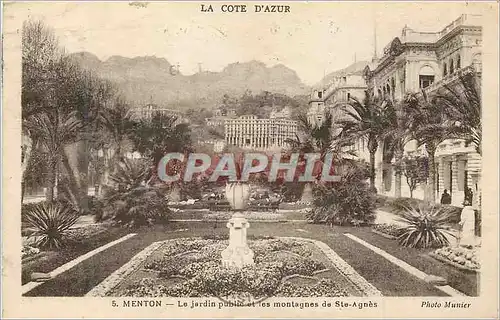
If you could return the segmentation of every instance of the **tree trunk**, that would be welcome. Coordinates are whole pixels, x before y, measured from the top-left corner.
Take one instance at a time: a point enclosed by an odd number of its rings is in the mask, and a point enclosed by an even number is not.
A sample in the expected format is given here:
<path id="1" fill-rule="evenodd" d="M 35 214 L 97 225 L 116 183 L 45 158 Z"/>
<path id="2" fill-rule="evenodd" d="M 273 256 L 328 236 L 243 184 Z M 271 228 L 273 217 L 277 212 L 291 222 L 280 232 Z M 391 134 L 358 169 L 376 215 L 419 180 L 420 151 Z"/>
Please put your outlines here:
<path id="1" fill-rule="evenodd" d="M 432 143 L 427 143 L 426 146 L 426 150 L 428 154 L 429 160 L 429 173 L 428 188 L 429 192 L 428 197 L 428 201 L 432 203 L 433 205 L 436 201 L 435 180 L 436 171 L 435 160 L 435 156 L 436 146 Z"/>
<path id="2" fill-rule="evenodd" d="M 104 186 L 108 186 L 109 185 L 110 165 L 109 156 L 109 152 L 107 149 L 103 149 L 103 163 L 104 161 L 103 168 L 103 173 L 100 178 L 99 181 L 99 193 L 95 195 L 99 198 L 102 198 L 103 194 L 103 190 Z"/>
<path id="3" fill-rule="evenodd" d="M 65 175 L 68 181 L 60 190 L 63 190 L 66 198 L 71 201 L 75 208 L 80 209 L 78 182 L 77 181 L 72 173 L 72 169 L 65 152 L 63 152 L 62 156 L 62 165 L 65 171 Z"/>
<path id="4" fill-rule="evenodd" d="M 396 164 L 395 169 L 395 195 L 396 199 L 401 197 L 401 193 L 402 177 L 401 164 L 403 156 L 403 152 L 402 148 L 398 147 L 396 147 L 395 154 L 395 160 Z"/>
<path id="5" fill-rule="evenodd" d="M 375 186 L 375 152 L 377 151 L 370 151 L 370 158 L 369 156 L 370 164 L 370 188 L 372 189 L 376 189 Z"/>
<path id="6" fill-rule="evenodd" d="M 89 212 L 89 199 L 88 195 L 89 183 L 89 175 L 90 153 L 90 144 L 88 139 L 84 139 L 79 146 L 79 155 L 81 159 L 78 164 L 80 165 L 78 169 L 81 182 L 80 183 L 81 187 L 80 192 L 80 207 L 83 212 Z"/>
<path id="7" fill-rule="evenodd" d="M 176 202 L 177 202 L 181 201 L 181 197 L 180 190 L 179 186 L 175 185 L 173 185 L 172 188 L 169 193 L 169 201 Z"/>
<path id="8" fill-rule="evenodd" d="M 376 139 L 378 139 L 375 137 L 369 137 L 368 140 L 369 157 L 370 163 L 370 189 L 376 191 L 375 182 L 376 175 L 375 166 L 375 155 L 378 148 L 378 143 Z"/>
<path id="9" fill-rule="evenodd" d="M 54 199 L 54 191 L 56 175 L 57 161 L 55 157 L 54 156 L 50 156 L 48 168 L 47 181 L 46 200 L 48 203 L 52 203 Z"/>
<path id="10" fill-rule="evenodd" d="M 80 141 L 75 143 L 65 146 L 64 150 L 65 162 L 65 167 L 68 174 L 70 185 L 68 189 L 73 193 L 72 198 L 75 198 L 77 202 L 76 204 L 80 211 L 84 212 L 88 211 L 88 165 L 89 159 L 87 149 L 87 143 L 84 141 Z"/>
<path id="11" fill-rule="evenodd" d="M 312 202 L 313 198 L 312 186 L 311 183 L 305 183 L 303 193 L 302 191 L 301 201 L 304 202 Z"/>
<path id="12" fill-rule="evenodd" d="M 25 173 L 28 167 L 29 161 L 31 156 L 33 145 L 34 143 L 32 139 L 26 135 L 23 134 L 22 139 L 22 162 L 21 170 L 22 168 L 21 177 L 21 204 L 22 202 L 24 197 L 25 187 Z"/>

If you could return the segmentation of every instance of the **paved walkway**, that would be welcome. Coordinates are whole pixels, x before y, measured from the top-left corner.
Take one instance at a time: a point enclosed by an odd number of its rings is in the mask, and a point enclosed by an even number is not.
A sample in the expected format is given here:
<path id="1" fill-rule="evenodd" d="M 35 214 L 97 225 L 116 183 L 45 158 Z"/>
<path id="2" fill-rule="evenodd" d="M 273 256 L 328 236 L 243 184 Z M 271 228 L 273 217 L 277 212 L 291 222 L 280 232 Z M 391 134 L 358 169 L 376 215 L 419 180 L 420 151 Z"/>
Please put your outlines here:
<path id="1" fill-rule="evenodd" d="M 446 294 L 411 274 L 359 243 L 347 237 L 345 233 L 353 234 L 362 239 L 386 250 L 397 257 L 427 273 L 447 277 L 450 281 L 452 286 L 471 295 L 476 295 L 475 287 L 477 283 L 476 275 L 464 273 L 453 268 L 435 261 L 416 249 L 401 248 L 393 241 L 374 234 L 367 228 L 331 227 L 302 223 L 252 223 L 248 235 L 294 236 L 314 239 L 324 242 L 355 269 L 362 276 L 382 292 L 383 296 L 446 296 Z M 215 223 L 181 222 L 137 231 L 138 235 L 101 252 L 27 293 L 26 296 L 82 296 L 142 250 L 153 242 L 172 238 L 224 234 L 228 234 L 224 223 Z"/>
<path id="2" fill-rule="evenodd" d="M 40 202 L 45 201 L 46 198 L 44 194 L 40 194 L 36 195 L 25 195 L 23 198 L 23 204 L 32 203 L 36 203 Z M 88 195 L 90 196 L 94 196 L 95 194 L 95 188 L 89 188 L 88 191 Z"/>

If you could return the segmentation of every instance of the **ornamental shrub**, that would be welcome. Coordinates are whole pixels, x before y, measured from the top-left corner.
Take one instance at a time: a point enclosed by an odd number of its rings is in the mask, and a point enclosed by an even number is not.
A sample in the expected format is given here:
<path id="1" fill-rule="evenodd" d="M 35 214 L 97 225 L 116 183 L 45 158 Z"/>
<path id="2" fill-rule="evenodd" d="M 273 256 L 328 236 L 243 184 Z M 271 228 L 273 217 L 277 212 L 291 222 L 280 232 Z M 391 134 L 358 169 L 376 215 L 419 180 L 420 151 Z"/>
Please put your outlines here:
<path id="1" fill-rule="evenodd" d="M 354 166 L 350 166 L 345 169 L 341 175 L 341 181 L 320 185 L 316 188 L 313 209 L 306 217 L 313 223 L 322 223 L 342 225 L 358 225 L 371 224 L 375 219 L 375 208 L 376 194 L 370 189 L 366 179 L 364 170 Z"/>

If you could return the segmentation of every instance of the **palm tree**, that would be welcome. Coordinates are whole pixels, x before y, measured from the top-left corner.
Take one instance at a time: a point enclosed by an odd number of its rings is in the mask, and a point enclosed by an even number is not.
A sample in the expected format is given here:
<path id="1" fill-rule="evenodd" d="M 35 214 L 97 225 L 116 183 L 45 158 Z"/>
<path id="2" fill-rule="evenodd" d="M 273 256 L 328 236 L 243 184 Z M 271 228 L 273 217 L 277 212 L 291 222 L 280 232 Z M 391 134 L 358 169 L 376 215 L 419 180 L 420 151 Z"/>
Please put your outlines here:
<path id="1" fill-rule="evenodd" d="M 393 111 L 388 105 L 387 101 L 381 102 L 373 96 L 370 92 L 366 91 L 365 96 L 362 102 L 355 98 L 351 98 L 350 103 L 343 109 L 347 117 L 340 122 L 343 129 L 342 139 L 346 141 L 345 144 L 352 143 L 361 138 L 367 138 L 368 149 L 370 157 L 370 188 L 376 191 L 375 184 L 375 154 L 378 148 L 380 142 L 383 138 L 388 129 L 388 114 Z"/>
<path id="2" fill-rule="evenodd" d="M 100 120 L 104 129 L 111 135 L 112 144 L 114 145 L 114 149 L 113 153 L 115 160 L 120 161 L 123 159 L 123 152 L 122 148 L 124 140 L 133 132 L 134 125 L 134 121 L 131 116 L 130 107 L 122 99 L 117 99 L 113 106 L 105 107 L 101 115 Z"/>
<path id="3" fill-rule="evenodd" d="M 151 170 L 156 170 L 160 161 L 165 154 L 171 152 L 189 152 L 192 150 L 191 133 L 189 126 L 185 123 L 177 123 L 179 119 L 175 116 L 158 113 L 154 113 L 150 119 L 142 119 L 134 125 L 133 133 L 130 137 L 134 145 L 134 149 L 144 156 L 152 159 L 153 169 Z M 180 189 L 178 183 L 172 183 L 170 196 L 172 200 L 180 198 Z"/>
<path id="4" fill-rule="evenodd" d="M 436 195 L 435 184 L 436 174 L 435 153 L 438 145 L 445 140 L 454 137 L 456 129 L 454 123 L 448 118 L 441 105 L 437 103 L 436 98 L 429 98 L 425 91 L 421 93 L 411 93 L 406 96 L 404 105 L 405 111 L 408 117 L 408 127 L 412 133 L 412 137 L 416 140 L 419 146 L 424 145 L 429 158 L 429 181 L 428 179 L 429 201 L 435 203 Z"/>
<path id="5" fill-rule="evenodd" d="M 123 155 L 123 144 L 126 139 L 133 131 L 134 125 L 134 121 L 131 116 L 130 108 L 128 104 L 120 98 L 117 98 L 111 106 L 105 105 L 102 109 L 97 120 L 99 126 L 98 135 L 94 141 L 96 151 L 97 150 L 102 150 L 104 159 L 103 168 L 104 172 L 99 181 L 100 186 L 99 191 L 103 190 L 102 186 L 107 185 L 110 175 L 110 171 L 114 170 L 119 163 L 124 160 Z M 109 151 L 112 151 L 111 156 Z"/>
<path id="6" fill-rule="evenodd" d="M 482 131 L 481 122 L 481 90 L 479 80 L 475 73 L 469 73 L 461 76 L 458 84 L 452 85 L 445 85 L 437 94 L 435 98 L 437 104 L 439 104 L 450 120 L 454 121 L 457 136 L 465 138 L 467 144 L 472 143 L 475 147 L 477 153 L 481 154 Z"/>
<path id="7" fill-rule="evenodd" d="M 35 114 L 50 109 L 51 105 L 47 103 L 46 95 L 50 92 L 57 78 L 54 71 L 54 67 L 62 54 L 57 40 L 53 31 L 40 21 L 24 21 L 22 31 L 22 77 L 21 94 L 22 114 L 23 124 Z M 22 156 L 22 198 L 24 194 L 24 187 L 25 173 L 29 171 L 28 166 L 33 151 L 37 149 L 38 143 L 30 133 L 28 129 L 23 125 L 22 131 L 23 137 L 21 154 Z"/>
<path id="8" fill-rule="evenodd" d="M 77 118 L 75 112 L 69 113 L 62 113 L 55 109 L 51 112 L 43 112 L 32 115 L 23 121 L 23 125 L 30 136 L 44 147 L 47 151 L 48 157 L 48 185 L 46 197 L 48 202 L 54 201 L 54 189 L 57 177 L 57 168 L 62 156 L 64 150 L 64 146 L 74 142 L 78 139 L 78 134 L 82 127 L 81 123 Z"/>
<path id="9" fill-rule="evenodd" d="M 297 152 L 301 154 L 310 153 L 320 153 L 320 161 L 324 161 L 324 158 L 327 152 L 331 150 L 333 142 L 333 137 L 334 125 L 333 116 L 329 111 L 325 111 L 323 121 L 317 125 L 310 122 L 305 114 L 299 114 L 297 118 L 299 125 L 299 131 L 302 137 L 300 137 L 297 133 L 295 139 L 289 139 L 286 141 L 290 146 L 292 152 Z M 301 201 L 310 201 L 312 196 L 312 188 L 311 183 L 305 183 Z"/>
<path id="10" fill-rule="evenodd" d="M 310 122 L 305 114 L 299 114 L 297 118 L 301 135 L 297 134 L 295 135 L 295 139 L 289 139 L 285 142 L 290 145 L 292 152 L 309 153 L 317 151 L 324 153 L 330 145 L 330 132 L 332 124 L 332 116 L 329 112 L 325 112 L 325 117 L 324 121 L 317 125 Z"/>
<path id="11" fill-rule="evenodd" d="M 387 122 L 387 129 L 382 136 L 385 143 L 388 143 L 390 148 L 394 151 L 395 165 L 395 197 L 397 198 L 401 197 L 402 166 L 405 145 L 412 140 L 412 136 L 408 126 L 408 116 L 404 111 L 404 107 L 401 103 L 398 107 L 392 100 L 388 100 L 387 103 L 385 114 Z"/>
<path id="12" fill-rule="evenodd" d="M 178 123 L 178 117 L 155 112 L 150 119 L 142 119 L 136 123 L 133 129 L 133 133 L 130 137 L 134 144 L 135 150 L 147 157 L 152 158 L 155 168 L 166 153 L 171 152 L 185 152 L 191 150 L 191 134 L 188 124 L 184 123 Z"/>

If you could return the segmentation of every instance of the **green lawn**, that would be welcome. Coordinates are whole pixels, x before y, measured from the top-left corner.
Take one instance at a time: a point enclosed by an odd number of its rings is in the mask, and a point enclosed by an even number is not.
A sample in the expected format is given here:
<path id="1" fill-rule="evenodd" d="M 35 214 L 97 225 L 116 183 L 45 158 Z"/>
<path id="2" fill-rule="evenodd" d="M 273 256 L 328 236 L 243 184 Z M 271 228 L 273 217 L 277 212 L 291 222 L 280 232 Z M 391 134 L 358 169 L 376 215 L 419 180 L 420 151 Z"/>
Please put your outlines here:
<path id="1" fill-rule="evenodd" d="M 21 279 L 23 285 L 30 281 L 30 276 L 32 272 L 40 272 L 47 273 L 80 256 L 130 233 L 130 230 L 116 226 L 108 228 L 107 231 L 80 238 L 72 238 L 66 245 L 66 246 L 56 251 L 49 251 L 41 255 L 41 257 L 27 263 L 22 263 L 22 270 Z"/>

